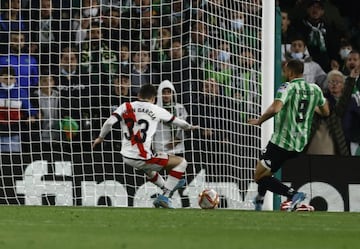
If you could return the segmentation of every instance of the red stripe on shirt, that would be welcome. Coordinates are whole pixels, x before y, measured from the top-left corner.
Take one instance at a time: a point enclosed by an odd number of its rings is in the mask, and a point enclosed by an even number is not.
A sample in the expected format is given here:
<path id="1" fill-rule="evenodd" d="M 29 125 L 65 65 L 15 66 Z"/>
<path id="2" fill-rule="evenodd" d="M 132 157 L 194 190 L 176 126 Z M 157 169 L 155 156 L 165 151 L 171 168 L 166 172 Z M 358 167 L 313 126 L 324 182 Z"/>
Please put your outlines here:
<path id="1" fill-rule="evenodd" d="M 134 135 L 133 129 L 132 128 L 133 124 L 135 124 L 137 120 L 135 114 L 131 105 L 128 101 L 126 104 L 126 112 L 122 115 L 125 122 L 129 130 L 131 143 L 132 145 L 136 144 L 138 148 L 140 153 L 139 154 L 141 157 L 146 158 L 147 154 L 147 153 L 145 150 L 143 145 L 140 131 L 139 131 Z M 130 120 L 132 122 L 127 122 Z"/>

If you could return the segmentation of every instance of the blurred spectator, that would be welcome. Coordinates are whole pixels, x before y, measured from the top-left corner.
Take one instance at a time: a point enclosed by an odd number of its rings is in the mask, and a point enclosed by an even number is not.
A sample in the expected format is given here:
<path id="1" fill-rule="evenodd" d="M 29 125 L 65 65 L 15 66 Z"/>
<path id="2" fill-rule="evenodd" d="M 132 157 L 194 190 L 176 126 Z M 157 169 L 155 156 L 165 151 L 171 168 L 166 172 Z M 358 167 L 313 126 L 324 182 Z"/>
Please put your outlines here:
<path id="1" fill-rule="evenodd" d="M 281 19 L 282 17 L 281 26 L 281 43 L 284 44 L 290 44 L 293 39 L 294 36 L 297 35 L 296 31 L 292 23 L 292 21 L 289 15 L 289 11 L 285 9 L 282 9 L 281 12 Z"/>
<path id="2" fill-rule="evenodd" d="M 129 8 L 131 5 L 132 0 L 100 0 L 101 6 L 106 10 L 107 10 L 111 9 L 115 7 L 120 9 L 121 12 Z"/>
<path id="3" fill-rule="evenodd" d="M 352 50 L 348 55 L 346 59 L 345 64 L 344 74 L 351 78 L 351 77 L 355 78 L 355 82 L 352 93 L 352 98 L 347 111 L 346 116 L 346 121 L 344 131 L 345 129 L 345 135 L 350 147 L 352 155 L 360 155 L 360 148 L 359 150 L 360 138 L 359 130 L 360 124 L 360 114 L 359 116 L 360 108 L 360 79 L 359 75 L 360 67 L 360 53 L 356 50 Z"/>
<path id="4" fill-rule="evenodd" d="M 90 76 L 91 88 L 92 89 L 91 94 L 93 99 L 100 98 L 98 105 L 94 106 L 108 108 L 105 104 L 109 102 L 108 99 L 110 95 L 111 91 L 111 76 L 117 72 L 118 63 L 117 62 L 117 54 L 111 48 L 108 43 L 103 40 L 102 34 L 102 30 L 98 23 L 92 23 L 89 32 L 88 39 L 80 44 L 79 49 L 81 58 L 80 65 L 81 75 L 86 74 Z"/>
<path id="5" fill-rule="evenodd" d="M 151 33 L 151 29 L 154 23 L 152 22 L 156 20 L 151 17 L 156 14 L 152 9 L 151 0 L 133 0 L 131 5 L 129 9 L 125 12 L 123 12 L 122 17 L 124 22 L 124 26 L 131 30 L 131 40 L 136 42 L 140 42 L 145 45 L 150 47 Z"/>
<path id="6" fill-rule="evenodd" d="M 160 64 L 165 61 L 169 59 L 169 52 L 171 45 L 171 37 L 172 37 L 170 29 L 162 27 L 160 27 L 157 31 L 156 35 L 153 37 L 155 38 L 151 48 L 153 56 L 153 61 Z M 156 68 L 160 69 L 160 65 Z"/>
<path id="7" fill-rule="evenodd" d="M 19 33 L 24 31 L 28 31 L 28 23 L 24 20 L 23 15 L 21 12 L 21 0 L 5 0 L 4 5 L 0 12 L 0 53 L 4 54 L 8 53 L 7 41 L 9 40 L 9 34 L 13 32 L 17 32 Z"/>
<path id="8" fill-rule="evenodd" d="M 81 11 L 84 17 L 89 18 L 91 18 L 91 21 L 94 22 L 102 22 L 102 16 L 99 0 L 82 0 Z"/>
<path id="9" fill-rule="evenodd" d="M 230 19 L 226 20 L 221 19 L 219 22 L 220 28 L 218 37 L 224 38 L 225 39 L 230 42 L 231 46 L 231 51 L 235 54 L 240 54 L 241 52 L 241 47 L 243 47 L 243 44 L 249 44 L 251 43 L 245 41 L 253 40 L 251 39 L 255 38 L 251 35 L 248 36 L 245 32 L 248 29 L 245 27 L 249 26 L 244 22 L 246 21 L 245 14 L 241 11 L 231 11 L 230 14 L 231 12 Z M 246 37 L 246 39 L 243 38 Z M 249 47 L 251 46 L 250 44 Z"/>
<path id="10" fill-rule="evenodd" d="M 141 19 L 139 29 L 141 32 L 139 38 L 139 39 L 141 43 L 150 47 L 153 47 L 152 42 L 153 44 L 153 41 L 157 35 L 160 24 L 158 14 L 153 8 L 147 8 L 141 11 Z"/>
<path id="11" fill-rule="evenodd" d="M 231 63 L 232 55 L 230 50 L 230 46 L 228 42 L 224 40 L 218 42 L 218 47 L 212 50 L 212 52 L 210 56 L 210 60 L 207 59 L 207 62 L 204 67 L 205 69 L 205 79 L 212 78 L 217 82 L 223 86 L 224 92 L 225 96 L 233 96 L 233 67 Z"/>
<path id="12" fill-rule="evenodd" d="M 80 17 L 79 20 L 73 21 L 72 26 L 73 33 L 72 36 L 73 37 L 72 40 L 76 42 L 78 44 L 86 40 L 88 35 L 88 30 L 90 26 L 91 20 L 91 18 Z"/>
<path id="13" fill-rule="evenodd" d="M 154 136 L 153 147 L 155 152 L 164 152 L 181 156 L 183 157 L 185 154 L 185 134 L 184 130 L 180 129 L 168 124 L 160 122 L 158 126 L 157 130 Z M 162 107 L 177 117 L 185 120 L 188 118 L 188 114 L 183 105 L 177 102 L 177 95 L 174 87 L 172 83 L 168 80 L 164 80 L 159 84 L 156 104 Z M 183 196 L 183 190 L 179 192 L 184 206 L 188 206 L 189 200 Z"/>
<path id="14" fill-rule="evenodd" d="M 239 11 L 232 11 L 231 13 L 231 17 L 230 26 L 231 30 L 235 31 L 238 33 L 242 32 L 245 28 L 245 16 L 243 12 Z M 224 25 L 222 25 L 226 28 L 228 26 Z"/>
<path id="15" fill-rule="evenodd" d="M 351 96 L 351 93 L 356 79 L 348 77 L 345 83 L 345 77 L 339 70 L 332 70 L 327 75 L 328 88 L 324 95 L 328 100 L 330 108 L 330 115 L 324 119 L 315 113 L 312 126 L 311 139 L 307 151 L 308 154 L 325 154 L 346 156 L 350 154 L 348 146 L 345 139 L 344 130 L 346 126 L 345 115 Z"/>
<path id="16" fill-rule="evenodd" d="M 114 76 L 112 83 L 113 83 L 111 99 L 111 108 L 105 112 L 101 115 L 105 118 L 107 114 L 109 116 L 114 111 L 123 103 L 132 101 L 130 94 L 130 80 L 129 75 L 123 73 L 118 76 Z M 118 122 L 113 128 L 111 133 L 107 135 L 103 144 L 103 149 L 106 151 L 121 151 L 121 143 L 122 137 L 120 123 Z M 103 123 L 101 119 L 96 125 L 97 120 L 93 120 L 94 127 L 97 127 Z M 93 135 L 98 136 L 98 133 Z"/>
<path id="17" fill-rule="evenodd" d="M 339 52 L 339 57 L 338 61 L 333 61 L 331 65 L 331 67 L 333 70 L 337 70 L 344 71 L 345 67 L 345 62 L 349 54 L 353 49 L 353 48 L 350 42 L 345 38 L 341 40 Z"/>
<path id="18" fill-rule="evenodd" d="M 242 4 L 242 8 L 244 15 L 244 29 L 243 34 L 244 32 L 245 36 L 243 36 L 243 44 L 247 46 L 253 47 L 259 49 L 261 49 L 261 30 L 257 27 L 261 27 L 262 23 L 262 1 L 264 0 L 250 0 L 248 1 L 243 1 Z M 257 25 L 253 25 L 251 24 L 256 24 Z"/>
<path id="19" fill-rule="evenodd" d="M 55 83 L 54 76 L 50 74 L 42 74 L 40 77 L 39 89 L 34 92 L 34 96 L 32 96 L 31 101 L 32 105 L 39 111 L 40 133 L 41 148 L 40 151 L 60 151 L 60 136 L 61 138 L 60 129 L 60 96 L 59 92 L 55 87 Z"/>
<path id="20" fill-rule="evenodd" d="M 324 3 L 320 0 L 311 0 L 307 6 L 306 11 L 307 15 L 299 22 L 295 26 L 296 30 L 302 34 L 305 37 L 308 50 L 314 61 L 316 61 L 327 73 L 330 69 L 331 60 L 335 60 L 339 57 L 337 53 L 339 50 L 339 39 L 340 35 L 341 35 L 331 23 L 327 23 L 324 18 L 325 14 Z"/>
<path id="21" fill-rule="evenodd" d="M 109 41 L 103 39 L 103 30 L 99 22 L 95 22 L 90 25 L 88 37 L 85 41 L 80 44 L 79 48 L 81 59 L 80 65 L 81 75 L 88 75 L 90 82 L 91 112 L 92 132 L 95 133 L 101 128 L 102 121 L 110 115 L 108 111 L 110 107 L 112 86 L 111 85 L 111 78 L 117 73 L 119 73 L 119 69 L 118 54 L 111 47 Z"/>
<path id="22" fill-rule="evenodd" d="M 193 125 L 198 125 L 203 128 L 193 132 L 193 142 L 191 146 L 192 159 L 190 160 L 195 163 L 195 168 L 206 168 L 207 177 L 216 177 L 221 175 L 222 178 L 226 174 L 222 165 L 226 157 L 225 145 L 229 140 L 229 134 L 230 130 L 223 127 L 230 127 L 230 121 L 227 110 L 225 106 L 226 101 L 223 95 L 221 86 L 213 79 L 211 78 L 202 82 L 202 87 L 197 99 L 192 104 L 191 121 Z M 201 166 L 196 164 L 201 163 Z M 214 182 L 214 179 L 209 180 Z"/>
<path id="23" fill-rule="evenodd" d="M 360 67 L 360 55 L 359 51 L 355 50 L 351 50 L 353 51 L 350 51 L 345 61 L 345 66 L 343 70 L 344 75 L 346 76 L 350 75 L 350 72 L 354 69 L 359 69 Z"/>
<path id="24" fill-rule="evenodd" d="M 198 20 L 200 21 L 207 22 L 207 14 L 206 16 L 205 11 L 207 8 L 207 1 L 201 0 L 192 0 L 190 6 L 192 20 Z"/>
<path id="25" fill-rule="evenodd" d="M 18 83 L 21 88 L 25 90 L 24 94 L 26 94 L 26 96 L 30 96 L 30 93 L 36 89 L 38 85 L 39 74 L 38 63 L 35 57 L 26 52 L 25 43 L 25 34 L 16 32 L 11 32 L 10 35 L 9 53 L 6 55 L 0 55 L 0 66 L 10 66 L 14 68 L 16 74 L 19 78 Z"/>
<path id="26" fill-rule="evenodd" d="M 150 52 L 147 46 L 142 45 L 132 51 L 132 61 L 130 66 L 131 68 L 131 79 L 130 77 L 131 85 L 131 96 L 137 96 L 139 90 L 142 85 L 146 84 L 150 84 L 159 85 L 159 74 L 153 66 L 151 60 Z"/>
<path id="27" fill-rule="evenodd" d="M 55 71 L 55 75 L 57 75 L 61 78 L 59 78 L 58 86 L 80 85 L 80 70 L 78 62 L 78 51 L 73 47 L 67 46 L 69 47 L 66 47 L 62 50 L 60 55 L 60 59 L 57 70 Z"/>
<path id="28" fill-rule="evenodd" d="M 294 59 L 300 60 L 304 62 L 304 71 L 303 76 L 306 82 L 315 83 L 324 91 L 327 88 L 326 83 L 326 79 L 327 75 L 318 63 L 312 60 L 311 56 L 307 50 L 303 37 L 299 36 L 294 36 L 290 47 L 290 51 L 285 54 L 285 57 L 287 60 Z"/>
<path id="29" fill-rule="evenodd" d="M 203 68 L 204 66 L 204 60 L 206 57 L 207 59 L 210 54 L 210 47 L 208 39 L 207 32 L 206 24 L 202 22 L 198 21 L 195 21 L 192 25 L 190 40 L 188 44 L 188 50 L 187 52 L 191 60 L 192 67 L 193 66 L 197 68 Z"/>
<path id="30" fill-rule="evenodd" d="M 261 104 L 260 100 L 261 100 L 260 94 L 261 90 L 261 85 L 260 85 L 262 81 L 258 63 L 255 59 L 253 51 L 249 49 L 244 49 L 240 56 L 241 60 L 240 61 L 239 67 L 236 73 L 236 78 L 234 91 L 233 95 L 240 103 L 239 109 L 241 112 L 242 119 L 244 122 L 251 116 L 258 115 L 260 114 Z"/>
<path id="31" fill-rule="evenodd" d="M 217 37 L 221 34 L 221 30 L 228 29 L 233 25 L 237 23 L 232 23 L 233 20 L 234 22 L 233 13 L 229 11 L 233 10 L 234 13 L 244 14 L 239 9 L 240 2 L 236 2 L 232 1 L 232 2 L 220 0 L 213 0 L 205 2 L 207 3 L 202 7 L 206 16 L 203 20 L 213 27 L 209 31 L 209 35 Z M 230 13 L 231 18 L 222 18 L 225 16 L 229 16 Z"/>
<path id="32" fill-rule="evenodd" d="M 100 24 L 102 21 L 101 10 L 97 0 L 82 0 L 82 3 L 80 7 L 80 11 L 76 13 L 75 13 L 72 24 L 72 29 L 74 32 L 73 36 L 73 40 L 77 42 L 75 43 L 80 43 L 84 41 L 87 37 L 88 33 L 88 29 L 89 29 L 91 24 L 96 22 Z"/>
<path id="33" fill-rule="evenodd" d="M 15 69 L 10 66 L 2 66 L 0 70 L 0 153 L 8 152 L 12 153 L 14 152 L 22 152 L 21 146 L 22 134 L 23 127 L 28 128 L 35 120 L 37 112 L 31 105 L 29 97 L 24 89 L 20 88 L 16 81 Z"/>
<path id="34" fill-rule="evenodd" d="M 172 35 L 173 33 L 173 38 L 178 39 L 182 38 L 184 40 L 188 40 L 188 32 L 190 29 L 190 14 L 189 1 L 172 1 L 171 6 L 171 13 L 172 14 L 163 16 L 163 19 L 162 26 L 170 26 L 172 30 L 171 31 Z"/>
<path id="35" fill-rule="evenodd" d="M 162 62 L 162 80 L 168 80 L 172 82 L 174 86 L 175 92 L 178 94 L 177 99 L 187 107 L 190 103 L 191 99 L 190 98 L 191 91 L 190 78 L 190 61 L 188 56 L 187 56 L 185 48 L 182 43 L 180 39 L 172 41 L 172 45 L 170 51 L 168 52 L 169 60 Z M 190 110 L 187 108 L 188 112 Z"/>
<path id="36" fill-rule="evenodd" d="M 261 22 L 260 18 L 245 12 L 241 11 L 237 11 L 233 10 L 230 15 L 231 19 L 230 18 L 230 23 L 224 22 L 222 30 L 222 35 L 227 40 L 233 44 L 232 51 L 236 54 L 240 53 L 243 46 L 252 48 L 261 49 L 261 31 L 252 23 L 259 23 Z"/>
<path id="37" fill-rule="evenodd" d="M 185 152 L 184 141 L 185 135 L 184 131 L 175 127 L 175 128 L 170 125 L 163 123 L 159 123 L 158 128 L 155 134 L 153 144 L 155 152 L 166 152 L 172 154 L 181 154 L 181 155 Z M 177 102 L 177 95 L 174 86 L 169 80 L 165 80 L 160 83 L 158 90 L 157 100 L 156 104 L 162 107 L 167 110 L 174 115 L 182 119 L 186 120 L 188 116 L 187 112 L 182 104 Z"/>
<path id="38" fill-rule="evenodd" d="M 59 59 L 57 56 L 61 48 L 61 42 L 67 43 L 71 41 L 70 32 L 70 24 L 69 20 L 62 18 L 60 9 L 54 9 L 53 7 L 52 0 L 38 0 L 36 1 L 31 1 L 32 6 L 31 7 L 32 10 L 28 18 L 30 22 L 31 38 L 31 46 L 30 51 L 39 55 L 38 61 L 40 65 L 56 64 Z"/>
<path id="39" fill-rule="evenodd" d="M 60 95 L 60 100 L 61 119 L 74 125 L 74 121 L 78 127 L 78 131 L 74 130 L 73 134 L 68 134 L 63 130 L 62 136 L 64 141 L 69 141 L 63 145 L 66 151 L 72 151 L 90 150 L 91 146 L 91 141 L 90 132 L 91 124 L 90 120 L 91 116 L 89 105 L 93 107 L 97 106 L 93 102 L 95 98 L 89 96 L 89 79 L 87 74 L 80 75 L 80 66 L 78 62 L 78 53 L 76 49 L 71 47 L 65 47 L 61 52 L 59 66 L 56 73 L 58 75 L 59 81 L 57 85 Z M 90 110 L 98 110 L 97 108 L 93 108 Z"/>
<path id="40" fill-rule="evenodd" d="M 350 40 L 356 50 L 360 50 L 360 16 L 357 14 L 355 17 L 353 22 L 351 23 L 353 24 L 350 31 Z M 356 9 L 355 10 L 356 12 Z"/>
<path id="41" fill-rule="evenodd" d="M 282 0 L 280 4 L 281 8 L 285 8 L 289 9 L 290 16 L 293 17 L 293 20 L 300 20 L 304 19 L 307 13 L 308 4 L 312 4 L 312 2 L 321 2 L 324 9 L 324 21 L 335 28 L 340 34 L 345 35 L 347 34 L 348 30 L 347 24 L 339 9 L 343 6 L 350 6 L 344 0 L 340 0 L 342 4 L 339 7 L 339 3 L 335 5 L 334 0 Z"/>
<path id="42" fill-rule="evenodd" d="M 352 97 L 348 106 L 347 111 L 345 117 L 344 126 L 345 136 L 350 148 L 351 155 L 356 156 L 360 156 L 360 92 L 356 90 L 356 92 L 352 94 Z M 356 80 L 357 89 L 360 89 L 359 69 L 353 69 L 350 74 L 349 79 L 354 81 Z"/>
<path id="43" fill-rule="evenodd" d="M 119 43 L 119 48 L 118 50 L 119 52 L 117 56 L 118 56 L 118 63 L 120 64 L 118 68 L 118 73 L 125 72 L 129 73 L 130 57 L 130 52 L 129 43 L 125 41 L 121 41 L 120 45 Z"/>
<path id="44" fill-rule="evenodd" d="M 282 57 L 282 62 L 284 62 L 286 61 L 285 57 L 285 53 L 290 50 L 292 39 L 297 35 L 296 30 L 295 30 L 289 15 L 289 11 L 285 9 L 282 9 L 281 12 L 282 21 L 281 22 L 281 41 L 282 47 L 281 45 Z"/>
<path id="45" fill-rule="evenodd" d="M 128 74 L 123 73 L 116 75 L 112 78 L 112 82 L 111 95 L 109 99 L 109 103 L 106 106 L 110 107 L 106 109 L 104 107 L 103 110 L 102 117 L 107 117 L 111 115 L 113 111 L 123 103 L 126 102 L 131 102 L 132 100 L 137 98 L 137 96 L 131 96 L 131 91 L 130 93 L 131 85 L 130 78 Z M 99 123 L 100 126 L 103 123 Z"/>
<path id="46" fill-rule="evenodd" d="M 130 88 L 131 84 L 129 75 L 122 73 L 124 74 L 120 74 L 120 76 L 116 76 L 113 80 L 112 96 L 111 101 L 111 105 L 113 110 L 114 110 L 123 103 L 126 102 L 131 102 L 132 98 L 136 98 L 138 96 L 131 96 L 130 92 Z"/>
<path id="47" fill-rule="evenodd" d="M 124 35 L 124 29 L 122 29 L 121 24 L 121 12 L 119 8 L 114 7 L 104 12 L 103 26 L 102 24 L 103 30 L 103 37 L 106 42 L 108 42 L 109 46 L 113 49 L 117 49 L 119 46 L 120 40 L 127 40 L 128 38 L 129 37 Z"/>

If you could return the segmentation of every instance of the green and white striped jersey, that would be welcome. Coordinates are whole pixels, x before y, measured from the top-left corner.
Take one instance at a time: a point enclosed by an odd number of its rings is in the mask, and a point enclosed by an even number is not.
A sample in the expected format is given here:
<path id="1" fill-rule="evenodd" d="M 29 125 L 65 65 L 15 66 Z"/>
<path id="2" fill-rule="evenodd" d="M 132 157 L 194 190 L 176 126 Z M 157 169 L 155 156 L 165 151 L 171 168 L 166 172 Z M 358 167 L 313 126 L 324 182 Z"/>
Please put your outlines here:
<path id="1" fill-rule="evenodd" d="M 302 78 L 298 78 L 289 82 L 283 83 L 277 91 L 275 99 L 280 100 L 283 104 L 283 106 L 279 113 L 275 114 L 275 130 L 271 138 L 271 142 L 284 149 L 290 151 L 296 151 L 301 152 L 307 144 L 309 139 L 315 106 L 323 106 L 326 101 L 320 88 L 320 87 L 312 83 L 308 83 Z"/>

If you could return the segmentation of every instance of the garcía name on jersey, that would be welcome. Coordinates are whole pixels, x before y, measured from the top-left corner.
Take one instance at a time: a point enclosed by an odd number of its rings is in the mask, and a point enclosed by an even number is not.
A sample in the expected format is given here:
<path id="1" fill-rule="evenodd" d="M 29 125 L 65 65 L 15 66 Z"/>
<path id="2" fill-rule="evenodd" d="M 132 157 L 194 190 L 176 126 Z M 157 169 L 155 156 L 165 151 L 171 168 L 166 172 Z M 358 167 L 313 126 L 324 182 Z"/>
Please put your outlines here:
<path id="1" fill-rule="evenodd" d="M 128 113 L 130 111 L 139 113 L 141 112 L 147 114 L 153 121 L 156 117 L 155 118 L 155 113 L 152 111 L 146 108 L 142 108 L 138 107 L 140 108 L 129 110 L 127 110 L 126 113 Z"/>

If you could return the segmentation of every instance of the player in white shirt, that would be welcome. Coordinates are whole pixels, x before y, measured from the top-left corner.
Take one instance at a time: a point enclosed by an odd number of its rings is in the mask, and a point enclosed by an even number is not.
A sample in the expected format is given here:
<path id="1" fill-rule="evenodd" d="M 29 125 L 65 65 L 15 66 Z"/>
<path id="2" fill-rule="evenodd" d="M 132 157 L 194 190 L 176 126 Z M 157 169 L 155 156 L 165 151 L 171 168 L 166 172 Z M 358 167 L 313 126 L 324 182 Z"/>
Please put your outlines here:
<path id="1" fill-rule="evenodd" d="M 132 102 L 126 102 L 120 105 L 108 119 L 106 120 L 101 129 L 100 134 L 93 144 L 94 147 L 104 141 L 104 137 L 110 132 L 111 128 L 116 122 L 120 121 L 123 134 L 121 153 L 125 163 L 137 169 L 144 171 L 148 179 L 164 191 L 154 202 L 155 207 L 172 208 L 170 199 L 174 191 L 183 186 L 185 182 L 182 178 L 187 166 L 187 161 L 181 157 L 164 153 L 153 154 L 151 148 L 152 141 L 158 125 L 159 120 L 180 127 L 185 130 L 192 130 L 198 128 L 198 126 L 193 126 L 184 120 L 178 118 L 171 114 L 166 110 L 154 104 L 157 93 L 156 88 L 152 85 L 143 85 L 139 92 L 139 100 Z M 158 172 L 162 169 L 167 170 L 168 176 L 166 182 Z"/>

